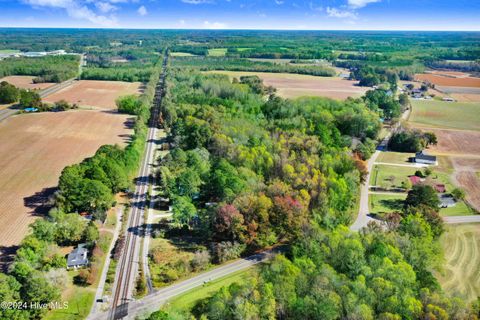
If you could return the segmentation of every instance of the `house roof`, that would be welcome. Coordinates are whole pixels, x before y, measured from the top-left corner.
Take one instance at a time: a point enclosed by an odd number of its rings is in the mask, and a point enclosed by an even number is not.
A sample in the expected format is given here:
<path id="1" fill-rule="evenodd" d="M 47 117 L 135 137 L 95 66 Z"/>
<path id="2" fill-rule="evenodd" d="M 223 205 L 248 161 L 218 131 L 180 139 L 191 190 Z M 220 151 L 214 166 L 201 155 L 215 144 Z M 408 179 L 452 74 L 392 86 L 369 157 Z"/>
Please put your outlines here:
<path id="1" fill-rule="evenodd" d="M 408 177 L 410 178 L 409 179 L 413 185 L 415 185 L 421 182 L 421 178 L 417 176 L 413 175 Z"/>
<path id="2" fill-rule="evenodd" d="M 88 264 L 88 257 L 87 259 L 88 249 L 86 248 L 86 244 L 79 244 L 77 248 L 76 248 L 68 255 L 67 260 L 67 266 L 69 267 L 80 266 Z"/>
<path id="3" fill-rule="evenodd" d="M 441 206 L 454 206 L 456 203 L 455 199 L 453 197 L 446 195 L 441 195 L 443 196 L 439 196 L 439 198 L 441 202 Z"/>
<path id="4" fill-rule="evenodd" d="M 436 160 L 436 156 L 434 156 L 426 154 L 422 151 L 416 153 L 415 158 L 418 159 L 429 161 L 435 162 Z"/>
<path id="5" fill-rule="evenodd" d="M 444 184 L 436 184 L 434 187 L 435 190 L 440 193 L 444 193 L 446 190 L 446 188 Z"/>

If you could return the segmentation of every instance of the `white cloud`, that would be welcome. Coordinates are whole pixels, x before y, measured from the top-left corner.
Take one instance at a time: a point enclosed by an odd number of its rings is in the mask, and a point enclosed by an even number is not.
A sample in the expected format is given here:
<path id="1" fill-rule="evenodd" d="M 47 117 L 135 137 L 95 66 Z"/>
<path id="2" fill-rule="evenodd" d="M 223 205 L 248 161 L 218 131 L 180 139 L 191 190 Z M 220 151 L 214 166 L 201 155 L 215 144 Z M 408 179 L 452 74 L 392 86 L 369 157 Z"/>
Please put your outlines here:
<path id="1" fill-rule="evenodd" d="M 275 3 L 278 5 L 282 5 L 284 2 L 285 1 L 279 0 L 275 0 Z"/>
<path id="2" fill-rule="evenodd" d="M 327 13 L 329 17 L 339 18 L 343 18 L 356 19 L 357 17 L 356 13 L 350 11 L 340 10 L 336 8 L 327 7 L 326 10 Z"/>
<path id="3" fill-rule="evenodd" d="M 95 5 L 101 12 L 106 13 L 111 12 L 109 11 L 114 11 L 118 9 L 118 7 L 111 4 L 107 2 L 95 2 Z"/>
<path id="4" fill-rule="evenodd" d="M 354 9 L 361 8 L 369 4 L 370 3 L 374 3 L 382 1 L 380 0 L 348 0 L 348 3 L 349 7 L 354 8 Z"/>
<path id="5" fill-rule="evenodd" d="M 207 29 L 225 29 L 227 26 L 227 24 L 218 22 L 214 22 L 212 23 L 208 21 L 204 21 L 203 26 Z"/>
<path id="6" fill-rule="evenodd" d="M 208 4 L 214 2 L 211 0 L 180 0 L 184 3 L 196 5 L 201 4 Z"/>
<path id="7" fill-rule="evenodd" d="M 118 25 L 116 18 L 112 16 L 99 15 L 92 10 L 81 2 L 77 0 L 24 0 L 24 3 L 28 4 L 34 7 L 48 7 L 55 8 L 64 9 L 70 17 L 77 19 L 81 19 L 90 21 L 94 24 L 107 27 L 112 27 Z"/>
<path id="8" fill-rule="evenodd" d="M 145 6 L 143 6 L 143 5 L 139 7 L 137 11 L 139 15 L 144 16 L 148 14 L 148 12 Z"/>

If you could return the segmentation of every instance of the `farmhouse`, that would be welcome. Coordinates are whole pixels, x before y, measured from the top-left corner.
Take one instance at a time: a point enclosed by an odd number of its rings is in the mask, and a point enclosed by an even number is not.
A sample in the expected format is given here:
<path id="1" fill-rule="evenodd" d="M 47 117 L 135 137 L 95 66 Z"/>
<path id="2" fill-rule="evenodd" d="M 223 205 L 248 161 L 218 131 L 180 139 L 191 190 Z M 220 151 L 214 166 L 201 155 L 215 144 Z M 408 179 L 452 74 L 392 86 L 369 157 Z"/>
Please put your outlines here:
<path id="1" fill-rule="evenodd" d="M 444 184 L 436 184 L 435 183 L 434 188 L 438 193 L 444 193 L 446 192 L 446 188 Z"/>
<path id="2" fill-rule="evenodd" d="M 422 179 L 420 177 L 413 175 L 408 177 L 410 178 L 409 179 L 412 184 L 412 185 L 416 185 L 422 182 Z"/>
<path id="3" fill-rule="evenodd" d="M 431 165 L 436 165 L 438 164 L 436 156 L 429 155 L 424 152 L 425 151 L 421 151 L 416 153 L 414 160 L 417 163 L 419 163 Z"/>
<path id="4" fill-rule="evenodd" d="M 76 248 L 68 255 L 67 260 L 67 269 L 72 268 L 77 268 L 87 266 L 89 262 L 87 257 L 88 253 L 88 249 L 86 248 L 86 244 L 79 244 L 77 248 Z"/>

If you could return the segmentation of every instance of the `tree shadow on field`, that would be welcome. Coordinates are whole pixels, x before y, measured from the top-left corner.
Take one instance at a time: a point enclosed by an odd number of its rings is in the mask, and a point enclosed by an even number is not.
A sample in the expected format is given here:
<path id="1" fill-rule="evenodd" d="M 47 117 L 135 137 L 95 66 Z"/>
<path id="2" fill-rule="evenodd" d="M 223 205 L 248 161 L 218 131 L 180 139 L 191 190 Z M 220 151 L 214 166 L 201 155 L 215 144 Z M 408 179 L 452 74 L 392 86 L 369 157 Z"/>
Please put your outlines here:
<path id="1" fill-rule="evenodd" d="M 52 195 L 57 191 L 57 187 L 51 187 L 49 188 L 44 188 L 43 190 L 32 195 L 24 198 L 24 205 L 29 208 L 32 209 L 31 214 L 35 216 L 43 216 L 47 214 L 49 210 L 53 207 L 53 203 L 51 200 Z"/>
<path id="2" fill-rule="evenodd" d="M 0 246 L 0 272 L 5 273 L 7 273 L 9 265 L 14 261 L 16 251 L 18 250 L 19 246 L 15 245 L 11 245 L 13 246 Z"/>
<path id="3" fill-rule="evenodd" d="M 380 200 L 380 204 L 394 211 L 399 211 L 403 209 L 404 204 L 404 200 L 400 199 L 382 199 L 384 200 Z"/>

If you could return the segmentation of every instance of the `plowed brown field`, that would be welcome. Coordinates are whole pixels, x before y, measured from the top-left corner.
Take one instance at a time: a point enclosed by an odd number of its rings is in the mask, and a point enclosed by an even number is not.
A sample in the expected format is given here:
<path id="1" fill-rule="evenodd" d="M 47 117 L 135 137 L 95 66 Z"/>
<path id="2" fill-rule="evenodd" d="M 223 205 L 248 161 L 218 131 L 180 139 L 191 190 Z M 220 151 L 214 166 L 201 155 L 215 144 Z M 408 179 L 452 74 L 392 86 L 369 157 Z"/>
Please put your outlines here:
<path id="1" fill-rule="evenodd" d="M 6 77 L 2 78 L 1 77 L 0 82 L 5 81 L 9 82 L 9 83 L 14 85 L 19 88 L 28 89 L 32 90 L 33 89 L 39 89 L 37 90 L 45 89 L 54 85 L 56 83 L 33 83 L 32 79 L 35 77 L 29 76 L 8 76 Z"/>
<path id="2" fill-rule="evenodd" d="M 141 93 L 141 83 L 137 82 L 107 81 L 81 80 L 80 81 L 76 81 L 71 85 L 59 91 L 44 98 L 45 102 L 53 103 L 60 100 L 65 100 L 71 103 L 75 103 L 84 107 L 91 107 L 101 109 L 116 109 L 115 100 L 120 96 Z"/>
<path id="3" fill-rule="evenodd" d="M 448 86 L 471 87 L 480 87 L 480 78 L 469 77 L 467 76 L 463 77 L 455 76 L 451 75 L 451 76 L 442 75 L 438 74 L 427 73 L 425 74 L 416 74 L 414 79 L 421 81 L 427 81 L 436 85 L 437 86 Z"/>
<path id="4" fill-rule="evenodd" d="M 80 162 L 85 158 L 93 155 L 100 146 L 106 144 L 124 144 L 132 132 L 128 127 L 128 116 L 102 111 L 77 110 L 69 112 L 33 114 L 14 116 L 0 123 L 0 246 L 11 246 L 19 243 L 28 231 L 28 225 L 33 221 L 36 214 L 36 206 L 40 203 L 47 193 L 57 185 L 60 173 L 65 166 Z"/>

